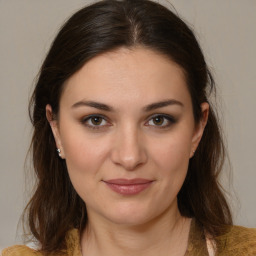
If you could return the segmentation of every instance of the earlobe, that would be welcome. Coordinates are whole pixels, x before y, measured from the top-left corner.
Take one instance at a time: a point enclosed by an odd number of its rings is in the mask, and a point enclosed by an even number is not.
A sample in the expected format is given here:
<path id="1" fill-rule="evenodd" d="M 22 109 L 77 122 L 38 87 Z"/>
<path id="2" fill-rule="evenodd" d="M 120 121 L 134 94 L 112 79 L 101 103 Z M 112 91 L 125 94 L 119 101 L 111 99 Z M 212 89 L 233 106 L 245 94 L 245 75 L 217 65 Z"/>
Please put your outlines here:
<path id="1" fill-rule="evenodd" d="M 49 123 L 55 140 L 57 152 L 60 158 L 61 157 L 63 159 L 65 158 L 60 136 L 58 124 L 56 118 L 54 118 L 54 116 L 51 105 L 47 104 L 46 107 L 46 117 Z"/>
<path id="2" fill-rule="evenodd" d="M 191 150 L 190 157 L 193 157 L 198 146 L 203 135 L 204 130 L 208 120 L 209 110 L 209 105 L 207 102 L 203 102 L 201 105 L 202 117 L 198 124 L 196 125 L 194 134 L 192 140 L 192 145 Z"/>

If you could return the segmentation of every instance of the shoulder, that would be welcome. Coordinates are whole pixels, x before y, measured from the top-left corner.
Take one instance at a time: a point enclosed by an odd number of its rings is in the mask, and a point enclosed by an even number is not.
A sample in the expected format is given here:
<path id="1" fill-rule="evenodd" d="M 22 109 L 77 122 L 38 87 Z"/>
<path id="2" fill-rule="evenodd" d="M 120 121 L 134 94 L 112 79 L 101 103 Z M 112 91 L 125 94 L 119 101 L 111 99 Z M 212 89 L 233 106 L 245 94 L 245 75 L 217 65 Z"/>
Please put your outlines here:
<path id="1" fill-rule="evenodd" d="M 76 256 L 80 256 L 81 254 L 80 239 L 80 235 L 78 229 L 73 229 L 69 231 L 66 236 L 67 254 L 68 255 Z"/>
<path id="2" fill-rule="evenodd" d="M 76 229 L 71 229 L 73 230 L 68 231 L 66 235 L 66 241 L 67 251 L 60 253 L 56 254 L 54 253 L 50 255 L 61 256 L 81 256 L 80 242 L 80 238 L 79 231 Z M 43 253 L 24 245 L 16 245 L 8 248 L 4 249 L 0 255 L 1 256 L 43 256 Z"/>
<path id="3" fill-rule="evenodd" d="M 223 236 L 218 238 L 221 244 L 223 254 L 219 254 L 222 255 L 227 255 L 227 254 L 236 256 L 242 255 L 246 255 L 250 256 L 252 255 L 256 256 L 256 229 L 252 228 L 247 228 L 239 226 L 232 226 L 229 231 L 228 233 Z"/>
<path id="4" fill-rule="evenodd" d="M 252 246 L 256 251 L 256 229 L 254 228 L 247 228 L 239 226 L 233 226 L 227 234 L 227 240 L 231 243 L 235 245 L 238 245 L 243 246 L 241 245 L 248 246 Z"/>
<path id="5" fill-rule="evenodd" d="M 21 245 L 16 245 L 7 248 L 2 251 L 1 256 L 42 256 L 42 254 L 35 250 L 28 247 L 29 246 Z"/>

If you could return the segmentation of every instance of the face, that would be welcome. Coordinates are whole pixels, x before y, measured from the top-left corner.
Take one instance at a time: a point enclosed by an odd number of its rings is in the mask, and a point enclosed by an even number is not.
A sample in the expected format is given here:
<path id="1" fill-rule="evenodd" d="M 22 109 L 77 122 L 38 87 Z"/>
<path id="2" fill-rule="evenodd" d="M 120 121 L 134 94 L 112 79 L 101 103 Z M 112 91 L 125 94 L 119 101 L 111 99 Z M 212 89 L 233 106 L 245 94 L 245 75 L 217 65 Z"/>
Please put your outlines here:
<path id="1" fill-rule="evenodd" d="M 120 224 L 137 225 L 153 220 L 165 213 L 178 212 L 177 201 L 177 195 L 185 179 L 188 167 L 188 163 L 201 138 L 207 117 L 208 107 L 207 103 L 202 104 L 203 118 L 199 125 L 194 122 L 191 99 L 182 69 L 173 62 L 161 55 L 147 49 L 139 48 L 131 50 L 123 48 L 94 58 L 87 63 L 65 83 L 60 102 L 60 109 L 58 120 L 51 121 L 51 106 L 46 107 L 47 117 L 50 122 L 55 138 L 57 147 L 61 149 L 61 157 L 65 159 L 71 181 L 75 189 L 86 204 L 87 208 L 89 221 L 98 219 Z"/>

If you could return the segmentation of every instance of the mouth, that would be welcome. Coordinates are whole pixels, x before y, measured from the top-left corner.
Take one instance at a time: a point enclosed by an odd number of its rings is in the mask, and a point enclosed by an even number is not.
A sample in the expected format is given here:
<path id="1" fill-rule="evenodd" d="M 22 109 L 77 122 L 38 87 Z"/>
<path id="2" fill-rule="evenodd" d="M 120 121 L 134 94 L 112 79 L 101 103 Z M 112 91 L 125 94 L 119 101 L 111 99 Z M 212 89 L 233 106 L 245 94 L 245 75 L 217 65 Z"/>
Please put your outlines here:
<path id="1" fill-rule="evenodd" d="M 149 187 L 150 187 L 153 182 L 153 180 L 151 180 L 138 178 L 136 179 L 114 179 L 103 181 L 110 189 L 119 194 L 124 195 L 134 195 L 138 194 L 143 191 Z"/>

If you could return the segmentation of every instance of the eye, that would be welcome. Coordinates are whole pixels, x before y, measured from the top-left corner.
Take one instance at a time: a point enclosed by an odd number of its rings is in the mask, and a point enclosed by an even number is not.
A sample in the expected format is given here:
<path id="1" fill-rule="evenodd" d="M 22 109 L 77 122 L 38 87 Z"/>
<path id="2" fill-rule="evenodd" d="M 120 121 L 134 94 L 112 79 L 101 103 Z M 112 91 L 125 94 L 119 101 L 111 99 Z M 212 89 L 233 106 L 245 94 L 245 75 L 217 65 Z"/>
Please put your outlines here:
<path id="1" fill-rule="evenodd" d="M 90 128 L 95 129 L 97 129 L 110 125 L 106 119 L 102 116 L 98 115 L 92 115 L 85 117 L 82 121 L 82 123 Z"/>
<path id="2" fill-rule="evenodd" d="M 167 115 L 159 114 L 157 115 L 156 115 L 150 118 L 148 122 L 145 124 L 148 126 L 153 126 L 161 128 L 166 128 L 175 123 L 176 122 L 175 118 L 172 118 L 174 117 Z"/>

